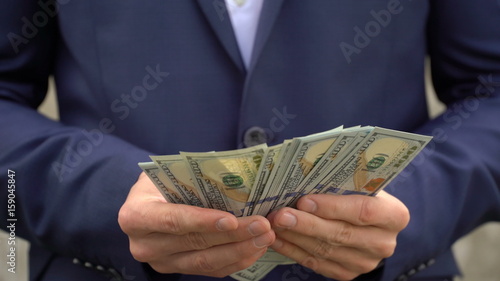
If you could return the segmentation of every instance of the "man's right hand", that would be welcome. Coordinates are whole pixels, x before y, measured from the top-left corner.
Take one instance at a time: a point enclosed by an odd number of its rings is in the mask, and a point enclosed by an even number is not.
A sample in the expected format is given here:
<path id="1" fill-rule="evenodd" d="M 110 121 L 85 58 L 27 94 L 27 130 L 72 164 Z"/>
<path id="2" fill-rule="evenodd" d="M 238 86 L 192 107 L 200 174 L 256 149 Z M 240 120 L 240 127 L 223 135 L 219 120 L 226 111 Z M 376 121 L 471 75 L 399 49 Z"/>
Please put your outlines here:
<path id="1" fill-rule="evenodd" d="M 137 181 L 130 191 L 126 201 L 120 209 L 118 220 L 121 228 L 129 237 L 131 253 L 136 260 L 147 263 L 155 270 L 161 273 L 176 273 L 222 277 L 246 268 L 250 266 L 266 252 L 268 246 L 274 242 L 275 234 L 266 218 L 259 216 L 251 216 L 238 218 L 226 212 L 167 202 L 146 175 L 142 173 Z"/>

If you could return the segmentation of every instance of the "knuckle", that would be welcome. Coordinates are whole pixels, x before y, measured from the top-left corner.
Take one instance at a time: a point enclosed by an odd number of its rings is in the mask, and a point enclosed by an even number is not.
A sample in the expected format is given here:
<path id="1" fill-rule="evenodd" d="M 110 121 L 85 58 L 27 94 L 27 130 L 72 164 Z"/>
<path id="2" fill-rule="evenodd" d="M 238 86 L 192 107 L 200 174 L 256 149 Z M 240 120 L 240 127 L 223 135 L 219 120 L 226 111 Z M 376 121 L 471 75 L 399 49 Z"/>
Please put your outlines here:
<path id="1" fill-rule="evenodd" d="M 159 225 L 160 223 L 162 229 L 164 229 L 167 233 L 176 234 L 182 234 L 181 219 L 182 216 L 179 216 L 178 212 L 173 209 L 168 212 L 167 212 L 162 216 L 160 218 Z"/>
<path id="2" fill-rule="evenodd" d="M 378 263 L 378 261 L 372 260 L 371 261 L 367 261 L 359 262 L 356 267 L 356 271 L 360 273 L 361 274 L 367 273 L 372 271 L 377 267 Z"/>
<path id="3" fill-rule="evenodd" d="M 388 230 L 392 230 L 393 231 L 398 232 L 406 228 L 410 220 L 410 213 L 407 207 L 401 203 L 399 206 L 397 206 L 391 210 L 391 214 L 393 214 L 392 218 L 388 221 L 386 226 Z"/>
<path id="4" fill-rule="evenodd" d="M 126 205 L 123 205 L 118 212 L 118 218 L 117 220 L 121 230 L 126 234 L 129 236 L 132 236 L 138 234 L 141 230 L 142 225 L 140 222 L 140 214 L 135 210 Z"/>
<path id="5" fill-rule="evenodd" d="M 210 263 L 209 259 L 206 254 L 202 253 L 199 253 L 193 260 L 193 265 L 194 269 L 198 272 L 208 272 L 206 273 L 212 272 L 216 270 L 215 266 Z"/>
<path id="6" fill-rule="evenodd" d="M 154 254 L 152 250 L 151 252 L 151 249 L 144 247 L 141 246 L 136 243 L 130 243 L 130 251 L 132 255 L 137 261 L 142 262 L 148 262 L 153 260 Z"/>
<path id="7" fill-rule="evenodd" d="M 381 257 L 386 258 L 392 256 L 395 250 L 396 244 L 396 242 L 394 241 L 389 241 L 391 242 L 382 243 L 377 247 L 377 251 L 378 253 Z"/>
<path id="8" fill-rule="evenodd" d="M 310 269 L 314 271 L 318 271 L 319 265 L 319 260 L 316 258 L 312 256 L 308 256 L 303 259 L 303 260 L 297 262 L 301 265 Z"/>
<path id="9" fill-rule="evenodd" d="M 317 239 L 317 243 L 313 250 L 312 254 L 315 256 L 323 258 L 327 258 L 331 256 L 333 252 L 335 247 L 329 243 L 321 240 Z"/>
<path id="10" fill-rule="evenodd" d="M 405 228 L 409 224 L 410 220 L 410 212 L 408 208 L 404 205 L 402 205 L 401 217 L 400 220 L 401 224 L 399 229 L 397 230 L 401 230 Z"/>
<path id="11" fill-rule="evenodd" d="M 209 248 L 211 246 L 207 241 L 205 237 L 202 233 L 194 232 L 190 232 L 192 233 L 188 233 L 184 236 L 186 245 L 188 247 L 195 250 L 201 250 Z"/>
<path id="12" fill-rule="evenodd" d="M 342 223 L 336 230 L 331 233 L 327 235 L 327 240 L 326 240 L 329 244 L 344 245 L 349 244 L 352 239 L 353 234 L 353 230 L 351 226 L 350 225 L 346 223 Z"/>
<path id="13" fill-rule="evenodd" d="M 118 214 L 118 223 L 120 227 L 123 231 L 127 233 L 129 231 L 128 227 L 128 223 L 130 220 L 130 215 L 129 211 L 125 208 L 125 205 L 121 207 Z"/>
<path id="14" fill-rule="evenodd" d="M 377 212 L 376 206 L 374 206 L 373 202 L 373 198 L 369 197 L 365 198 L 362 198 L 361 203 L 361 209 L 360 207 L 359 212 L 358 221 L 363 225 L 370 225 L 372 222 L 374 217 L 376 216 Z"/>

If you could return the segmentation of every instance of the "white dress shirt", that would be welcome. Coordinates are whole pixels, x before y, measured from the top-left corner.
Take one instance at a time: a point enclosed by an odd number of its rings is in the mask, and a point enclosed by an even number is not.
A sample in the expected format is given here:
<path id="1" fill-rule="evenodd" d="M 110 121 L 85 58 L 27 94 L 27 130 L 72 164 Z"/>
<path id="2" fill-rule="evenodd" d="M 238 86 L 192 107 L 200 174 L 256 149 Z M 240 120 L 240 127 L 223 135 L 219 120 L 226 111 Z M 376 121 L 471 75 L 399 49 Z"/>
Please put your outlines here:
<path id="1" fill-rule="evenodd" d="M 252 57 L 252 53 L 254 45 L 255 37 L 257 30 L 261 11 L 264 0 L 225 0 L 227 9 L 229 13 L 232 25 L 243 60 L 246 67 L 248 69 Z"/>

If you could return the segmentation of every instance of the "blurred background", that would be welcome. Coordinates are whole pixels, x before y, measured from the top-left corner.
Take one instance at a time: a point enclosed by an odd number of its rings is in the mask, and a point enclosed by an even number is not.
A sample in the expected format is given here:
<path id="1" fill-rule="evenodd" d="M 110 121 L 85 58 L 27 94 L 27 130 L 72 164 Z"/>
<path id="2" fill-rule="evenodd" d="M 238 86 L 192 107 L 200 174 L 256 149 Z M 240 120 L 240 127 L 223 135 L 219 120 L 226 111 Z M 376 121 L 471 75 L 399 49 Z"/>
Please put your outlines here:
<path id="1" fill-rule="evenodd" d="M 457 277 L 455 281 L 500 281 L 500 223 L 489 223 L 480 227 L 470 234 L 460 240 L 455 244 L 453 249 L 456 255 L 458 262 L 463 274 L 461 277 Z M 20 244 L 21 239 L 17 236 L 16 241 L 16 274 L 8 273 L 4 263 L 2 262 L 0 277 L 0 281 L 28 281 L 27 264 L 27 260 L 29 244 L 23 240 Z M 53 85 L 52 80 L 48 95 L 39 109 L 41 113 L 55 120 L 58 120 L 58 112 L 56 100 L 56 95 Z M 445 108 L 436 98 L 431 84 L 428 82 L 427 87 L 429 110 L 431 117 L 439 115 Z M 4 260 L 8 252 L 8 247 L 7 242 L 8 234 L 0 229 L 0 262 Z M 427 71 L 427 81 L 429 81 L 429 71 Z"/>

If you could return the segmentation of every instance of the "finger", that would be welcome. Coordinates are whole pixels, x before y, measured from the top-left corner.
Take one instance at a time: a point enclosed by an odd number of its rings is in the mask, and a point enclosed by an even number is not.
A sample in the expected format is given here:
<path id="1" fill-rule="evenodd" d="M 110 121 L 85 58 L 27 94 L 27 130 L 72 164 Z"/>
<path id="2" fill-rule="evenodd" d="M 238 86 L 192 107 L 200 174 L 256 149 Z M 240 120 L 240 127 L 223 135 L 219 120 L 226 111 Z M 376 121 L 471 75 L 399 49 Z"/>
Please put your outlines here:
<path id="1" fill-rule="evenodd" d="M 124 232 L 130 235 L 143 235 L 156 232 L 170 234 L 181 235 L 192 232 L 215 232 L 235 230 L 238 226 L 238 222 L 235 216 L 223 211 L 179 204 L 174 204 L 166 202 L 150 202 L 139 206 L 130 206 L 125 203 L 119 213 L 119 222 Z"/>
<path id="2" fill-rule="evenodd" d="M 357 248 L 336 244 L 332 244 L 314 237 L 306 236 L 285 230 L 277 233 L 277 239 L 279 239 L 297 245 L 306 252 L 315 257 L 322 259 L 338 262 L 348 269 L 360 272 L 361 271 L 368 271 L 376 267 L 381 260 L 392 255 L 394 247 L 387 247 L 387 249 L 379 250 L 376 248 L 382 248 L 377 244 L 381 244 L 374 238 L 371 246 L 364 248 Z"/>
<path id="3" fill-rule="evenodd" d="M 214 246 L 243 241 L 251 239 L 254 243 L 255 247 L 260 248 L 269 246 L 270 240 L 274 238 L 274 233 L 268 220 L 261 216 L 251 216 L 247 217 L 238 218 L 238 228 L 235 230 L 223 232 L 209 232 L 205 233 L 199 232 L 193 233 L 189 233 L 180 237 L 180 242 L 173 248 L 179 251 L 198 250 L 206 249 Z M 263 239 L 267 237 L 269 239 Z"/>
<path id="4" fill-rule="evenodd" d="M 212 276 L 217 277 L 225 277 L 229 275 L 245 269 L 248 268 L 256 263 L 256 261 L 260 258 L 265 254 L 267 250 L 261 250 L 261 251 L 247 258 L 245 258 L 225 267 L 218 270 L 217 274 L 212 274 Z"/>
<path id="5" fill-rule="evenodd" d="M 279 235 L 288 235 L 287 238 L 292 242 L 305 247 L 311 254 L 324 249 L 316 248 L 316 244 L 304 244 L 300 241 L 301 237 L 311 237 L 320 242 L 326 245 L 341 246 L 345 246 L 359 249 L 365 252 L 371 253 L 375 255 L 390 255 L 395 247 L 397 232 L 387 231 L 381 228 L 370 226 L 357 226 L 341 220 L 327 220 L 312 214 L 291 208 L 284 208 L 274 213 L 270 220 L 273 226 Z M 300 234 L 299 238 L 294 238 L 293 234 Z"/>
<path id="6" fill-rule="evenodd" d="M 199 251 L 185 252 L 167 256 L 159 260 L 150 262 L 151 266 L 156 270 L 162 273 L 178 273 L 204 275 L 221 277 L 236 271 L 246 268 L 252 264 L 265 253 L 267 247 L 261 248 L 255 247 L 252 240 L 245 241 L 217 246 Z M 270 232 L 270 245 L 274 241 L 275 237 L 273 232 Z"/>
<path id="7" fill-rule="evenodd" d="M 132 196 L 136 194 L 134 193 L 139 193 L 143 195 L 147 194 L 155 196 L 157 198 L 161 199 L 161 201 L 166 201 L 158 189 L 147 175 L 145 172 L 141 172 L 136 183 L 132 188 L 129 193 L 129 197 L 134 197 Z M 142 197 L 137 197 L 140 198 Z"/>
<path id="8" fill-rule="evenodd" d="M 297 208 L 304 211 L 326 219 L 333 219 L 346 221 L 352 224 L 359 225 L 369 225 L 380 226 L 398 231 L 406 227 L 409 221 L 409 211 L 403 203 L 388 193 L 382 191 L 376 196 L 350 195 L 344 196 L 320 194 L 310 195 L 305 196 L 298 201 Z"/>
<path id="9" fill-rule="evenodd" d="M 276 239 L 275 243 L 270 247 L 277 252 L 294 260 L 301 265 L 309 268 L 319 274 L 323 275 L 327 277 L 332 278 L 339 280 L 351 280 L 355 278 L 361 274 L 366 272 L 356 272 L 346 268 L 341 264 L 337 262 L 329 260 L 314 256 L 309 253 L 298 246 L 285 240 L 280 239 Z"/>
<path id="10" fill-rule="evenodd" d="M 263 216 L 252 216 L 248 217 L 238 218 L 239 224 L 237 230 L 222 232 L 193 232 L 182 235 L 173 235 L 161 233 L 152 233 L 148 235 L 131 240 L 131 251 L 136 259 L 140 259 L 145 262 L 151 260 L 157 259 L 162 256 L 180 252 L 185 252 L 195 250 L 201 250 L 220 245 L 243 241 L 251 239 L 257 248 L 261 248 L 269 246 L 272 241 L 274 234 L 269 222 Z"/>
<path id="11" fill-rule="evenodd" d="M 123 231 L 129 235 L 143 235 L 148 233 L 157 232 L 175 234 L 179 235 L 196 231 L 226 231 L 236 229 L 237 225 L 236 217 L 226 212 L 217 210 L 200 208 L 181 204 L 173 204 L 165 201 L 158 190 L 147 176 L 142 172 L 137 181 L 131 189 L 125 202 L 119 212 L 118 222 Z"/>

